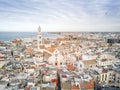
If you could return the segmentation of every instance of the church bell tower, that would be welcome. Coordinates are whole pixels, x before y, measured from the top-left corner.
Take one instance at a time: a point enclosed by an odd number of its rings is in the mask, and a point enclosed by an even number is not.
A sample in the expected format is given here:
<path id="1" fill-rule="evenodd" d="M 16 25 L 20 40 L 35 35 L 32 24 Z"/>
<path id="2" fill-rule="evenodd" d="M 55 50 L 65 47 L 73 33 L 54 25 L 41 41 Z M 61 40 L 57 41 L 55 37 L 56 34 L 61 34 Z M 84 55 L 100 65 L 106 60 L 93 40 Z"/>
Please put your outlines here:
<path id="1" fill-rule="evenodd" d="M 42 38 L 41 31 L 41 27 L 39 25 L 38 29 L 37 40 L 37 48 L 40 49 L 40 45 L 42 45 Z"/>

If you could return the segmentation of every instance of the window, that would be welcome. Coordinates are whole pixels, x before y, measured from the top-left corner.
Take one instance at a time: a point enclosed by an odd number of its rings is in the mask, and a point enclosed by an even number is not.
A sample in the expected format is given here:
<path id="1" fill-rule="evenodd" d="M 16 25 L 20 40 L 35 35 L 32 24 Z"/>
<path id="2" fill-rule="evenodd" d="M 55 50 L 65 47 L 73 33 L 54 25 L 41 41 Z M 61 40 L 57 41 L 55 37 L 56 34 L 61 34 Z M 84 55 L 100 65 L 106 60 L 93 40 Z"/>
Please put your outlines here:
<path id="1" fill-rule="evenodd" d="M 113 81 L 109 80 L 109 84 L 110 83 Z"/>
<path id="2" fill-rule="evenodd" d="M 118 84 L 120 81 L 118 80 L 117 81 Z"/>
<path id="3" fill-rule="evenodd" d="M 102 82 L 104 79 L 103 80 L 104 76 L 105 75 L 102 75 Z"/>
<path id="4" fill-rule="evenodd" d="M 81 67 L 82 67 L 81 63 L 80 66 Z"/>
<path id="5" fill-rule="evenodd" d="M 92 65 L 89 66 L 92 68 Z"/>
<path id="6" fill-rule="evenodd" d="M 57 65 L 57 62 L 54 64 Z"/>
<path id="7" fill-rule="evenodd" d="M 108 75 L 111 76 L 111 73 Z"/>
<path id="8" fill-rule="evenodd" d="M 105 80 L 107 80 L 107 73 L 105 76 Z"/>

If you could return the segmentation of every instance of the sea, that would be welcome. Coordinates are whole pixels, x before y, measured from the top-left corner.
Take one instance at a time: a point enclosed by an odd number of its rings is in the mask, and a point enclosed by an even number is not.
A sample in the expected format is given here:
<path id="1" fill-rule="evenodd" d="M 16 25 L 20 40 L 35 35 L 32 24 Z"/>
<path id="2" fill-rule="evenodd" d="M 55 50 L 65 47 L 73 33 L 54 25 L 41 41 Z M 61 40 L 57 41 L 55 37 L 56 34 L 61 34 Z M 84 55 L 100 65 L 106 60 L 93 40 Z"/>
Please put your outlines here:
<path id="1" fill-rule="evenodd" d="M 37 39 L 37 32 L 0 32 L 0 41 L 9 42 L 17 38 L 23 39 L 26 38 L 30 38 Z M 64 37 L 55 33 L 49 32 L 42 32 L 42 36 L 43 38 L 54 39 L 62 37 Z"/>

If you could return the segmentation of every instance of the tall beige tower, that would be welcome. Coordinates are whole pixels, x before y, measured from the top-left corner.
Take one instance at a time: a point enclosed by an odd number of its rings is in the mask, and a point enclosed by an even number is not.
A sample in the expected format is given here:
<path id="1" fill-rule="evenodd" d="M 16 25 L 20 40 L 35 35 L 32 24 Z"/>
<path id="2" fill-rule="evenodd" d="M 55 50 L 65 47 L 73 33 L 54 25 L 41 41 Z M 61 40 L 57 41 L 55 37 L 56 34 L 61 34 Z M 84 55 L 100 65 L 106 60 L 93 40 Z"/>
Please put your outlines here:
<path id="1" fill-rule="evenodd" d="M 40 45 L 42 45 L 42 38 L 41 31 L 41 27 L 39 25 L 38 29 L 37 42 L 37 48 L 40 49 Z"/>

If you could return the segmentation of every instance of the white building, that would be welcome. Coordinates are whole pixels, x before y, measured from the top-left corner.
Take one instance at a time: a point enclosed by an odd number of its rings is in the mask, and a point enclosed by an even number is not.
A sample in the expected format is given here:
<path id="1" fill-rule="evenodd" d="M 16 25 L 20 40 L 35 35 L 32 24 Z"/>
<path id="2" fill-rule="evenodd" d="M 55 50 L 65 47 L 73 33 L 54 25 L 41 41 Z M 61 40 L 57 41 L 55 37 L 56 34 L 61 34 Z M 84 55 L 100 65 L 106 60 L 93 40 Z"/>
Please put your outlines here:
<path id="1" fill-rule="evenodd" d="M 84 68 L 84 64 L 82 60 L 78 60 L 80 61 L 76 61 L 75 64 L 76 68 L 79 70 L 83 70 Z"/>
<path id="2" fill-rule="evenodd" d="M 116 57 L 110 54 L 104 54 L 102 55 L 101 55 L 99 60 L 98 61 L 98 65 L 100 66 L 104 66 L 111 65 L 115 62 L 119 62 L 119 59 L 115 58 Z"/>
<path id="3" fill-rule="evenodd" d="M 51 64 L 56 67 L 59 68 L 64 64 L 66 63 L 66 61 L 61 53 L 57 50 L 56 49 L 53 53 L 53 54 L 50 58 L 49 56 L 48 63 Z"/>

